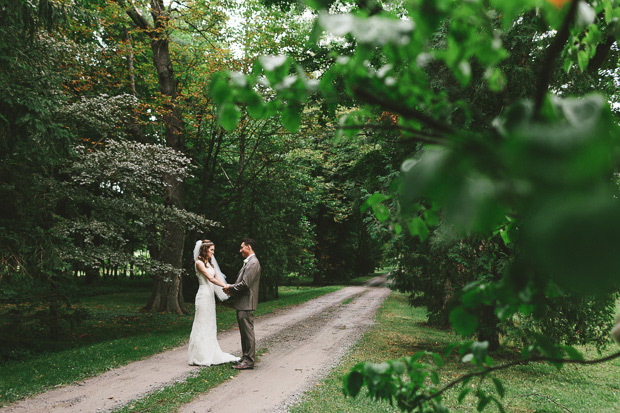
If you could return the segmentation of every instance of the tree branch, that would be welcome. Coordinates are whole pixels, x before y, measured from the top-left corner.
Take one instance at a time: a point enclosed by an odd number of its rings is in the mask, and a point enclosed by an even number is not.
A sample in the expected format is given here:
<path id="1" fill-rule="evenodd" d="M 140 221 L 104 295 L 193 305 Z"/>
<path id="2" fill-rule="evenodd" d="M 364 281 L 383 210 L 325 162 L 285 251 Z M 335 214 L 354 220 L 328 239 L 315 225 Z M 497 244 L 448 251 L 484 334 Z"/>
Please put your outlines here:
<path id="1" fill-rule="evenodd" d="M 112 0 L 116 3 L 121 7 L 125 8 L 126 13 L 138 28 L 142 29 L 150 37 L 154 37 L 153 28 L 147 20 L 142 15 L 135 5 L 132 0 L 130 0 L 130 6 L 123 0 Z"/>
<path id="2" fill-rule="evenodd" d="M 562 359 L 542 357 L 535 357 L 519 360 L 498 366 L 488 368 L 481 371 L 467 374 L 454 381 L 449 383 L 440 390 L 426 397 L 417 402 L 416 406 L 420 406 L 422 403 L 432 399 L 440 395 L 457 384 L 473 377 L 482 376 L 494 371 L 503 370 L 514 366 L 526 364 L 533 362 L 548 362 L 555 363 L 578 364 L 589 365 L 602 363 L 620 357 L 620 351 L 602 358 L 592 360 Z"/>
<path id="3" fill-rule="evenodd" d="M 613 36 L 607 36 L 606 41 L 597 45 L 594 57 L 590 61 L 588 66 L 588 70 L 591 75 L 596 75 L 597 71 L 603 64 L 606 60 L 609 54 L 609 52 L 612 46 L 616 41 L 616 38 Z"/>
<path id="4" fill-rule="evenodd" d="M 569 10 L 563 22 L 560 30 L 556 35 L 553 42 L 550 46 L 537 81 L 536 94 L 534 98 L 534 115 L 538 116 L 552 77 L 555 70 L 555 61 L 563 49 L 565 44 L 568 39 L 570 32 L 570 27 L 574 21 L 580 0 L 572 0 Z"/>
<path id="5" fill-rule="evenodd" d="M 442 145 L 447 143 L 441 136 L 429 134 L 423 132 L 412 128 L 398 125 L 340 125 L 335 129 L 344 130 L 361 129 L 384 130 L 398 130 L 407 132 L 413 135 L 411 138 L 406 138 L 402 139 L 403 142 L 412 141 L 422 142 L 423 143 L 438 144 Z"/>
<path id="6" fill-rule="evenodd" d="M 376 105 L 390 112 L 396 113 L 405 117 L 415 119 L 423 123 L 434 130 L 447 134 L 453 134 L 454 130 L 445 123 L 435 119 L 419 111 L 406 107 L 394 102 L 382 99 L 372 94 L 363 88 L 355 87 L 353 89 L 356 97 L 368 103 Z"/>

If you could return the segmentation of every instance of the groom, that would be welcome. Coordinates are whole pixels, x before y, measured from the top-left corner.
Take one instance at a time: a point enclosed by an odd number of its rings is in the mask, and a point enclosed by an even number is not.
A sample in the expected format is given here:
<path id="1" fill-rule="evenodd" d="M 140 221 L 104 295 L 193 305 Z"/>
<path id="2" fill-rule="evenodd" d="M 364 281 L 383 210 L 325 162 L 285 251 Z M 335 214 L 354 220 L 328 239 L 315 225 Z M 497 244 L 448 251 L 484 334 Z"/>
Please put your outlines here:
<path id="1" fill-rule="evenodd" d="M 260 274 L 261 270 L 260 264 L 254 252 L 255 242 L 252 238 L 246 238 L 242 240 L 240 252 L 244 259 L 244 264 L 240 271 L 235 283 L 224 289 L 224 292 L 232 297 L 233 305 L 237 312 L 237 317 L 241 339 L 243 356 L 238 364 L 233 365 L 233 368 L 240 370 L 253 369 L 255 361 L 255 345 L 254 324 L 253 315 L 257 307 L 258 299 Z"/>

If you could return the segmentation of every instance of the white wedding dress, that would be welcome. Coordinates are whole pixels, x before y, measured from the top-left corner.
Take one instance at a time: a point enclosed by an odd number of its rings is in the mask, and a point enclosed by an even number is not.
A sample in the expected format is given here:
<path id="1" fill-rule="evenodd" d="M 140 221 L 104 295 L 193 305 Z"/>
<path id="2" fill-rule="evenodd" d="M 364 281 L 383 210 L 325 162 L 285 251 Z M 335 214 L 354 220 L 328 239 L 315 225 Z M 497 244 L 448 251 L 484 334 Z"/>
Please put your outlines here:
<path id="1" fill-rule="evenodd" d="M 240 358 L 222 351 L 217 340 L 217 332 L 215 298 L 215 285 L 208 280 L 203 274 L 196 270 L 196 274 L 199 281 L 199 288 L 195 300 L 195 316 L 189 342 L 189 357 L 188 361 L 190 365 L 207 366 L 232 362 L 240 360 Z M 210 275 L 215 275 L 215 269 L 207 263 L 206 268 Z"/>

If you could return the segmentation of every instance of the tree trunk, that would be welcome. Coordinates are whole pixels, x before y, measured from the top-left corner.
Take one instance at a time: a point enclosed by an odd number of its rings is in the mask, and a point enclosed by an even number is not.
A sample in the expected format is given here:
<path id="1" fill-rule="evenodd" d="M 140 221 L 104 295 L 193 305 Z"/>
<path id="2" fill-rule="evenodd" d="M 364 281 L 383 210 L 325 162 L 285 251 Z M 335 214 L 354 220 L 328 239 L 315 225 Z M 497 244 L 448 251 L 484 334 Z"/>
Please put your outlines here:
<path id="1" fill-rule="evenodd" d="M 499 320 L 495 314 L 495 310 L 493 306 L 483 305 L 479 312 L 479 321 L 480 323 L 478 331 L 478 341 L 489 341 L 489 351 L 494 351 L 498 349 L 500 345 L 499 338 Z"/>
<path id="2" fill-rule="evenodd" d="M 129 30 L 125 27 L 124 31 L 125 33 L 125 38 L 129 52 L 128 58 L 127 59 L 128 63 L 129 79 L 132 96 L 137 97 L 136 88 L 135 77 L 134 54 L 132 44 L 132 39 Z M 146 143 L 147 139 L 144 131 L 139 121 L 139 116 L 134 106 L 132 109 L 132 120 L 128 125 L 128 132 L 132 137 L 135 140 L 142 143 Z"/>
<path id="3" fill-rule="evenodd" d="M 150 10 L 153 20 L 152 24 L 144 18 L 136 8 L 131 5 L 127 8 L 127 13 L 137 27 L 141 28 L 151 39 L 150 45 L 153 53 L 153 62 L 158 75 L 159 90 L 165 99 L 163 121 L 166 132 L 166 143 L 168 147 L 178 151 L 184 151 L 183 122 L 181 112 L 176 100 L 177 96 L 177 82 L 174 72 L 169 47 L 169 40 L 167 28 L 169 21 L 169 12 L 165 8 L 163 0 L 150 0 Z M 182 259 L 186 229 L 177 223 L 165 222 L 163 226 L 164 234 L 164 242 L 151 257 L 170 265 L 177 270 L 166 273 L 160 273 L 154 274 L 154 287 L 152 295 L 144 310 L 151 312 L 189 313 L 182 298 L 181 279 Z M 164 176 L 165 182 L 169 185 L 166 191 L 164 202 L 166 206 L 184 208 L 184 183 L 173 179 L 169 176 Z"/>

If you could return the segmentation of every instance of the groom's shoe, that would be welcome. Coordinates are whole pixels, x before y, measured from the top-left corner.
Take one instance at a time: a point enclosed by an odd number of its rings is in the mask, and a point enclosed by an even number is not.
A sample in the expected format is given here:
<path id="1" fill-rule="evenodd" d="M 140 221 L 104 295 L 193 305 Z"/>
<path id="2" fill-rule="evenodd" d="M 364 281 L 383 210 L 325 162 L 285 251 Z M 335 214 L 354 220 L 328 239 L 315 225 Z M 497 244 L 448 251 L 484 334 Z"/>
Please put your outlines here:
<path id="1" fill-rule="evenodd" d="M 232 362 L 232 366 L 238 365 L 245 362 L 245 360 L 246 359 L 242 358 L 240 360 Z"/>
<path id="2" fill-rule="evenodd" d="M 232 366 L 232 368 L 239 370 L 243 370 L 252 369 L 255 367 L 253 365 L 248 363 L 244 361 L 238 364 Z"/>

